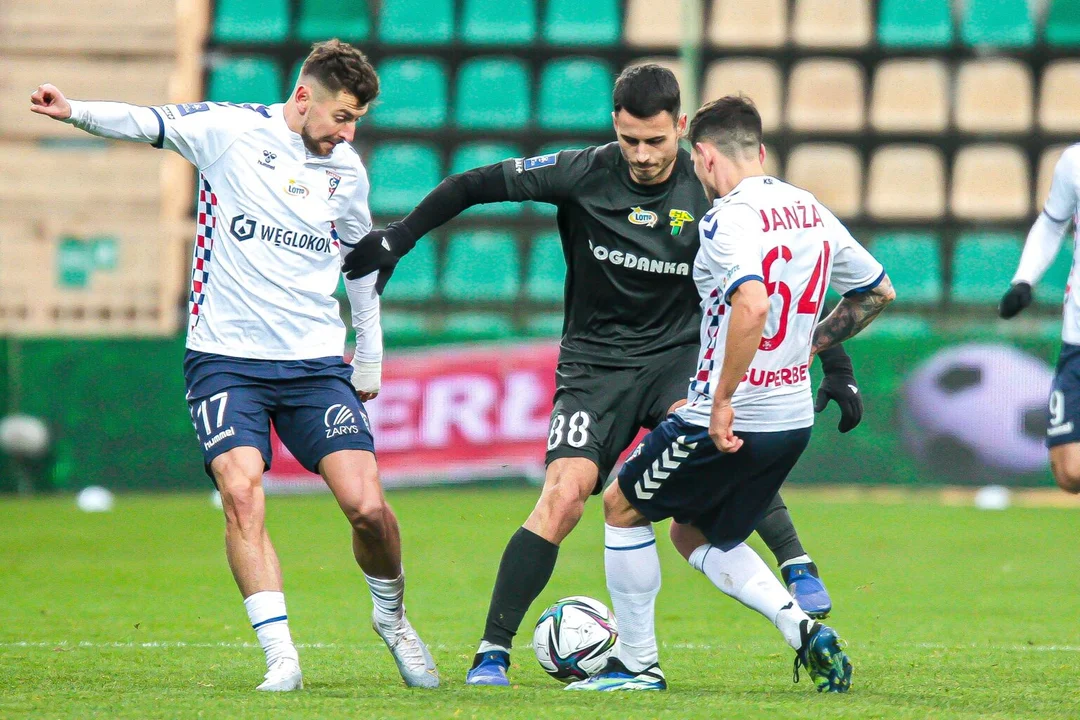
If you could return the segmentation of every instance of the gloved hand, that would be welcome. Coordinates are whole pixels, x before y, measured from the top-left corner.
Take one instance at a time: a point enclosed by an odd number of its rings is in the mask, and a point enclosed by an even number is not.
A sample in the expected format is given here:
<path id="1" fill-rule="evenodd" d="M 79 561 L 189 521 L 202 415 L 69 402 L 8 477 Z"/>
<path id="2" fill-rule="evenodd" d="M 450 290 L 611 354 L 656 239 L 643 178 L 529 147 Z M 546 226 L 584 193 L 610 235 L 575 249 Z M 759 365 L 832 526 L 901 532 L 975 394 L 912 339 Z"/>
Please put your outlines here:
<path id="1" fill-rule="evenodd" d="M 361 401 L 367 402 L 377 396 L 381 387 L 381 375 L 382 365 L 381 361 L 371 362 L 360 361 L 355 355 L 351 361 L 352 371 L 352 384 Z"/>
<path id="2" fill-rule="evenodd" d="M 416 241 L 400 222 L 392 222 L 384 229 L 376 229 L 368 233 L 344 259 L 342 269 L 348 279 L 354 280 L 378 271 L 375 288 L 377 293 L 381 295 L 399 260 L 415 246 Z"/>
<path id="3" fill-rule="evenodd" d="M 855 428 L 861 421 L 863 413 L 863 403 L 854 375 L 852 361 L 842 346 L 838 345 L 817 354 L 821 360 L 824 377 L 819 387 L 814 407 L 815 414 L 824 410 L 830 399 L 835 401 L 841 410 L 841 418 L 837 429 L 843 434 Z"/>
<path id="4" fill-rule="evenodd" d="M 1033 295 L 1031 285 L 1025 282 L 1019 282 L 1012 285 L 1002 298 L 1000 302 L 998 311 L 1001 318 L 1006 319 L 1012 318 L 1022 310 L 1030 305 L 1033 300 Z"/>

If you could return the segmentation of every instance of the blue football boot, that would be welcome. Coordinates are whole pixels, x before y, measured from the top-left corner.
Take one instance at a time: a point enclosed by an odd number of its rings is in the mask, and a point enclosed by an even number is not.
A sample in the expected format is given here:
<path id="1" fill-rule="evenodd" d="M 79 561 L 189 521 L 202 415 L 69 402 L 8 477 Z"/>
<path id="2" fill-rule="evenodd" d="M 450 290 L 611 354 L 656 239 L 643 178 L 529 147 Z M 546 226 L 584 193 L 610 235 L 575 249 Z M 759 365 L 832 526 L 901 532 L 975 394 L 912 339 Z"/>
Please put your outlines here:
<path id="1" fill-rule="evenodd" d="M 565 690 L 584 691 L 662 691 L 667 689 L 666 679 L 659 665 L 655 663 L 637 673 L 631 671 L 617 658 L 612 657 L 600 672 L 586 679 L 572 683 L 566 686 Z"/>
<path id="2" fill-rule="evenodd" d="M 841 642 L 835 631 L 829 627 L 816 622 L 804 620 L 801 628 L 802 646 L 797 652 L 794 664 L 793 677 L 794 682 L 799 683 L 799 666 L 805 667 L 819 692 L 846 693 L 850 688 L 853 669 L 851 662 L 841 646 Z"/>
<path id="3" fill-rule="evenodd" d="M 832 606 L 828 592 L 819 577 L 817 567 L 813 562 L 788 565 L 780 570 L 785 585 L 802 610 L 810 617 L 823 620 L 831 612 Z"/>
<path id="4" fill-rule="evenodd" d="M 466 685 L 497 686 L 509 686 L 510 682 L 507 676 L 507 671 L 510 664 L 510 658 L 508 653 L 500 651 L 493 651 L 481 654 L 475 655 L 473 667 L 467 672 Z"/>

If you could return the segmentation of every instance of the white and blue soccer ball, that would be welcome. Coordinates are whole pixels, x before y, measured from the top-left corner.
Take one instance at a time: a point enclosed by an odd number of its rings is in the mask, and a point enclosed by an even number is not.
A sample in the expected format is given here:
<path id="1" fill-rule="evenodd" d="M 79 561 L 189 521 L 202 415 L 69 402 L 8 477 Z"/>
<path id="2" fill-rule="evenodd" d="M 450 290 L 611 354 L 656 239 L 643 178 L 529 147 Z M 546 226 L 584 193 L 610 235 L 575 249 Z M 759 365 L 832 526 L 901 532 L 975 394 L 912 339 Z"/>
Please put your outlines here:
<path id="1" fill-rule="evenodd" d="M 581 596 L 572 596 L 560 600 L 543 612 L 536 625 L 533 640 L 533 647 L 539 664 L 551 677 L 566 683 L 584 679 L 602 670 L 615 649 L 618 635 L 615 617 L 604 604 L 592 598 Z"/>

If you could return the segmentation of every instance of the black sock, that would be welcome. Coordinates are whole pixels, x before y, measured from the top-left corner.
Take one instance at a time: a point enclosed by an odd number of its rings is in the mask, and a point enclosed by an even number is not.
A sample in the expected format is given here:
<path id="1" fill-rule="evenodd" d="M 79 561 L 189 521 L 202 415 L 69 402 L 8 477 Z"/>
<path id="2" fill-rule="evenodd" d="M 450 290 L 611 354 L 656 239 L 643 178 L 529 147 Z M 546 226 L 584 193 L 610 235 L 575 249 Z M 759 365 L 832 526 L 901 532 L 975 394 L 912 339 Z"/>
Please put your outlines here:
<path id="1" fill-rule="evenodd" d="M 559 546 L 522 527 L 512 537 L 505 548 L 497 575 L 484 631 L 483 640 L 509 649 L 525 614 L 532 603 L 544 589 L 555 568 Z"/>
<path id="2" fill-rule="evenodd" d="M 759 535 L 775 556 L 778 565 L 800 556 L 806 554 L 794 526 L 790 515 L 779 493 L 777 493 L 769 505 L 756 528 Z"/>

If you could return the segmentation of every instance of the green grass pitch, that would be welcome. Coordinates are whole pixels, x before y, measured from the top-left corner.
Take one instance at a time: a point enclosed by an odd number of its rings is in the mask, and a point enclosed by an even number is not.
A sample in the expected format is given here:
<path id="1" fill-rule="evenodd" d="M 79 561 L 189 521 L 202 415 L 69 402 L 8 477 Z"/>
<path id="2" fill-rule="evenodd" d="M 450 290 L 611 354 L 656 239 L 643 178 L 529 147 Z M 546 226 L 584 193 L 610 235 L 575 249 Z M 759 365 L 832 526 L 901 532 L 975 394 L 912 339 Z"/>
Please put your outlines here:
<path id="1" fill-rule="evenodd" d="M 566 594 L 588 594 L 608 602 L 603 578 L 601 505 L 593 500 L 579 529 L 565 542 L 553 581 L 530 612 L 512 671 L 513 689 L 466 688 L 462 680 L 483 624 L 491 584 L 505 541 L 530 511 L 535 489 L 465 489 L 399 491 L 390 495 L 403 526 L 410 617 L 435 653 L 444 684 L 437 692 L 405 689 L 386 650 L 369 627 L 370 599 L 350 555 L 347 527 L 330 496 L 270 498 L 269 525 L 284 567 L 290 622 L 305 674 L 305 691 L 282 695 L 254 693 L 265 667 L 223 556 L 222 520 L 205 495 L 121 496 L 112 514 L 82 515 L 69 497 L 0 501 L 0 718 L 257 718 L 274 716 L 304 718 L 1035 718 L 1080 717 L 1077 669 L 1080 665 L 1076 564 L 1077 512 L 1063 509 L 1015 509 L 995 513 L 915 501 L 895 505 L 825 501 L 813 489 L 791 490 L 787 497 L 806 544 L 822 567 L 836 606 L 831 622 L 846 640 L 855 665 L 853 692 L 846 696 L 819 696 L 808 681 L 791 684 L 792 655 L 767 621 L 718 592 L 678 557 L 659 528 L 664 581 L 657 608 L 661 659 L 672 688 L 666 693 L 591 695 L 566 693 L 540 669 L 528 647 L 532 623 L 546 604 Z"/>

